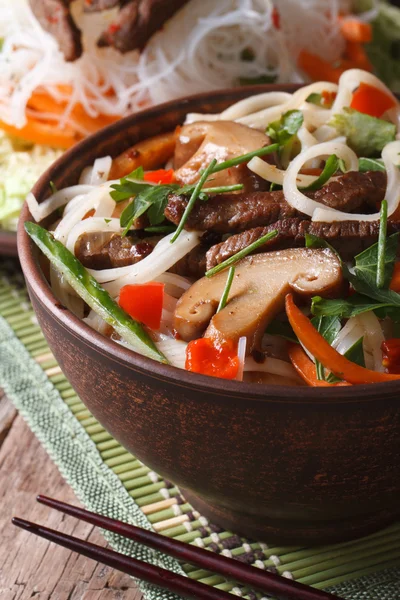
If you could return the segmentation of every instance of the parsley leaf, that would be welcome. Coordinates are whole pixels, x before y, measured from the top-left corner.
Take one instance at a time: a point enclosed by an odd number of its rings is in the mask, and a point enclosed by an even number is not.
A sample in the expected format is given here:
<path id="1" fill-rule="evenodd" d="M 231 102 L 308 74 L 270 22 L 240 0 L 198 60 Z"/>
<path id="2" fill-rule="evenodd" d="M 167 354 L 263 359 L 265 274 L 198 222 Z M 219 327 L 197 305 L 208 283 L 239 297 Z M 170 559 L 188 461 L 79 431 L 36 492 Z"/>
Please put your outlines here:
<path id="1" fill-rule="evenodd" d="M 339 333 L 341 327 L 341 323 L 340 319 L 336 316 L 327 316 L 317 316 L 312 319 L 311 322 L 313 325 L 329 344 L 332 344 L 335 339 Z M 315 363 L 316 367 L 317 378 L 320 380 L 325 380 L 325 370 L 322 364 L 317 359 Z"/>
<path id="2" fill-rule="evenodd" d="M 285 145 L 295 136 L 302 125 L 304 120 L 303 113 L 299 110 L 292 110 L 285 113 L 281 118 L 281 119 L 270 124 L 267 129 L 267 133 L 271 139 L 276 142 L 281 146 Z"/>
<path id="3" fill-rule="evenodd" d="M 374 171 L 380 171 L 385 172 L 386 170 L 383 161 L 380 159 L 375 159 L 371 158 L 361 157 L 359 160 L 359 171 L 361 172 Z"/>
<path id="4" fill-rule="evenodd" d="M 158 225 L 164 221 L 164 213 L 168 200 L 169 194 L 176 189 L 176 186 L 168 185 L 160 185 L 158 186 L 147 186 L 138 193 L 134 199 L 123 211 L 120 218 L 121 227 L 124 227 L 125 229 L 122 235 L 125 236 L 128 232 L 135 220 L 141 216 L 147 211 L 150 225 L 154 226 Z"/>

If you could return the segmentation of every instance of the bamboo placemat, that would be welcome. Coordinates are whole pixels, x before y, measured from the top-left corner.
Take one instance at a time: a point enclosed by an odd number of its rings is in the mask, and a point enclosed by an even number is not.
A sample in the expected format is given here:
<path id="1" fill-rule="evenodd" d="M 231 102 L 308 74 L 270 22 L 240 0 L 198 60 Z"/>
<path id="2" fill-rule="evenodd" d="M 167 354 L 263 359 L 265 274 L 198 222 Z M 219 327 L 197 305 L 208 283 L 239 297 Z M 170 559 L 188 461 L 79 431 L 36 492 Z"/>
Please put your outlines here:
<path id="1" fill-rule="evenodd" d="M 316 548 L 278 547 L 243 539 L 233 532 L 226 531 L 210 523 L 188 504 L 175 486 L 152 471 L 129 453 L 112 438 L 88 411 L 67 381 L 50 350 L 38 325 L 27 295 L 22 276 L 15 263 L 1 262 L 0 270 L 0 384 L 6 391 L 83 503 L 92 510 L 151 529 L 184 542 L 195 544 L 319 588 L 330 589 L 351 600 L 400 600 L 400 523 L 360 540 Z M 264 596 L 217 575 L 177 561 L 148 549 L 142 548 L 113 534 L 104 533 L 110 544 L 118 550 L 168 569 L 183 573 L 192 578 L 250 600 L 269 600 Z M 177 600 L 176 595 L 161 591 L 142 582 L 141 588 L 147 600 Z"/>

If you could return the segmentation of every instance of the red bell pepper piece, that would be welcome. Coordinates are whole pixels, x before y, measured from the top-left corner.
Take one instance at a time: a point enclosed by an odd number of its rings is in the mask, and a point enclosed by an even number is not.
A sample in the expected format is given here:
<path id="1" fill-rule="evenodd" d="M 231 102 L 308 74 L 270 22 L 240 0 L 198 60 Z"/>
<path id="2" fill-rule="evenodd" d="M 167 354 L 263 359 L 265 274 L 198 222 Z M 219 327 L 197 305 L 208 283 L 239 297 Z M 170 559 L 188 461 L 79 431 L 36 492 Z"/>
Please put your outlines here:
<path id="1" fill-rule="evenodd" d="M 237 355 L 237 345 L 229 341 L 220 342 L 209 338 L 200 338 L 189 343 L 186 352 L 186 361 L 185 368 L 189 371 L 220 378 L 229 379 L 233 379 L 237 376 L 239 365 L 239 359 Z"/>
<path id="2" fill-rule="evenodd" d="M 150 182 L 158 184 L 169 184 L 174 182 L 174 170 L 172 169 L 167 170 L 163 169 L 158 169 L 160 170 L 150 171 L 144 174 L 144 179 L 146 182 Z"/>
<path id="3" fill-rule="evenodd" d="M 151 282 L 144 284 L 136 284 L 123 286 L 120 291 L 119 304 L 133 319 L 147 326 L 151 329 L 156 330 L 160 328 L 164 296 L 164 284 L 157 282 Z"/>
<path id="4" fill-rule="evenodd" d="M 374 117 L 379 118 L 388 110 L 394 107 L 396 104 L 392 97 L 380 89 L 368 84 L 361 82 L 359 86 L 353 95 L 350 107 L 362 113 L 364 113 Z"/>

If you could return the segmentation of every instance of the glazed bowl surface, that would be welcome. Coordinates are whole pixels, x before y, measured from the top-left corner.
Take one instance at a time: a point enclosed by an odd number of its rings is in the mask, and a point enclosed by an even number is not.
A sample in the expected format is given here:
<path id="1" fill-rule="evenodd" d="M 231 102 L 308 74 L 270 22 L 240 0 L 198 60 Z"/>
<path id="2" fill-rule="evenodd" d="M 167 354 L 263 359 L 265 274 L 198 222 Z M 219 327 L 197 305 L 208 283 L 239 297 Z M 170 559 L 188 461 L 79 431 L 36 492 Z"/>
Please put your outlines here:
<path id="1" fill-rule="evenodd" d="M 215 379 L 160 364 L 124 348 L 94 331 L 62 306 L 52 292 L 40 267 L 38 250 L 24 232 L 24 222 L 32 219 L 26 204 L 20 219 L 18 237 L 19 254 L 34 309 L 49 345 L 65 374 L 80 397 L 99 422 L 126 448 L 152 469 L 179 486 L 195 507 L 217 524 L 254 538 L 292 544 L 326 543 L 360 536 L 387 524 L 399 516 L 400 472 L 400 382 L 353 387 L 321 388 L 271 386 Z M 219 112 L 234 102 L 251 94 L 273 90 L 294 91 L 294 86 L 258 86 L 209 93 L 168 103 L 126 118 L 88 138 L 63 155 L 40 179 L 32 191 L 41 202 L 48 196 L 50 180 L 59 188 L 77 183 L 82 169 L 101 155 L 117 155 L 141 139 L 171 130 L 183 122 L 188 112 Z"/>

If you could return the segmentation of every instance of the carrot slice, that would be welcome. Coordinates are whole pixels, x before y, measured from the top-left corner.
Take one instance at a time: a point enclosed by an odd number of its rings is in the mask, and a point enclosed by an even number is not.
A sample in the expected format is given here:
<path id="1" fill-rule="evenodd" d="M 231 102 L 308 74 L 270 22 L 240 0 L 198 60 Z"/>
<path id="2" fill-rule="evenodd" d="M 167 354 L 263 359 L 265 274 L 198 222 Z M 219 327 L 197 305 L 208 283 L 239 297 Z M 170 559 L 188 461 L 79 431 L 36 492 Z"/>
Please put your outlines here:
<path id="1" fill-rule="evenodd" d="M 367 71 L 372 72 L 373 68 L 371 63 L 367 55 L 365 48 L 360 44 L 356 42 L 347 41 L 346 46 L 346 51 L 345 51 L 347 58 L 354 62 L 356 64 L 362 69 Z"/>
<path id="2" fill-rule="evenodd" d="M 0 129 L 4 130 L 7 134 L 35 143 L 49 146 L 54 148 L 65 149 L 69 148 L 82 139 L 82 136 L 69 128 L 62 130 L 57 129 L 54 124 L 46 121 L 40 121 L 32 117 L 28 117 L 28 121 L 26 125 L 19 129 L 0 120 Z"/>
<path id="3" fill-rule="evenodd" d="M 349 41 L 353 42 L 362 43 L 368 43 L 372 41 L 372 28 L 370 24 L 362 21 L 358 19 L 350 18 L 345 18 L 340 20 L 340 26 L 341 32 L 344 38 Z"/>
<path id="4" fill-rule="evenodd" d="M 341 64 L 337 67 L 333 67 L 330 63 L 318 56 L 303 49 L 298 56 L 298 67 L 307 74 L 312 80 L 316 81 L 320 80 L 325 81 L 331 81 L 337 84 L 341 75 L 348 68 L 348 65 Z"/>
<path id="5" fill-rule="evenodd" d="M 390 374 L 373 371 L 360 366 L 353 363 L 336 351 L 314 327 L 310 321 L 300 310 L 294 303 L 292 294 L 288 294 L 285 299 L 286 312 L 290 323 L 294 332 L 307 350 L 328 369 L 335 375 L 341 379 L 353 384 L 375 383 L 396 380 L 400 380 L 400 375 Z"/>
<path id="6" fill-rule="evenodd" d="M 354 92 L 350 106 L 357 111 L 379 118 L 388 110 L 396 106 L 395 100 L 389 95 L 383 91 L 367 83 L 361 82 L 356 91 Z"/>
<path id="7" fill-rule="evenodd" d="M 139 142 L 114 159 L 110 175 L 110 179 L 119 179 L 127 175 L 137 168 L 141 166 L 146 170 L 153 170 L 164 166 L 167 161 L 172 157 L 175 147 L 175 132 L 170 132 L 158 135 L 143 141 Z"/>
<path id="8" fill-rule="evenodd" d="M 289 357 L 295 369 L 302 378 L 309 386 L 316 387 L 324 387 L 347 386 L 352 385 L 346 382 L 339 382 L 331 384 L 326 381 L 320 380 L 317 379 L 315 365 L 309 358 L 299 344 L 291 343 L 288 349 Z"/>

